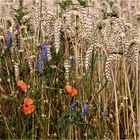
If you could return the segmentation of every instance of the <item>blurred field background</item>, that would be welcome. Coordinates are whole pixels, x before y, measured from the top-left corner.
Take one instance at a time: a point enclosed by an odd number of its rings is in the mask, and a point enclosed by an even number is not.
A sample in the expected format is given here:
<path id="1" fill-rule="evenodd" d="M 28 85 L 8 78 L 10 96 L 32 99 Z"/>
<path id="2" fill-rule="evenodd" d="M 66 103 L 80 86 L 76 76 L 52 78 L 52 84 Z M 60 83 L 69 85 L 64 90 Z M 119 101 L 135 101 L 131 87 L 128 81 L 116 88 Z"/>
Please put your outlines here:
<path id="1" fill-rule="evenodd" d="M 140 76 L 139 72 L 140 62 L 140 1 L 138 0 L 0 0 L 0 139 L 135 139 L 139 139 L 140 135 Z"/>

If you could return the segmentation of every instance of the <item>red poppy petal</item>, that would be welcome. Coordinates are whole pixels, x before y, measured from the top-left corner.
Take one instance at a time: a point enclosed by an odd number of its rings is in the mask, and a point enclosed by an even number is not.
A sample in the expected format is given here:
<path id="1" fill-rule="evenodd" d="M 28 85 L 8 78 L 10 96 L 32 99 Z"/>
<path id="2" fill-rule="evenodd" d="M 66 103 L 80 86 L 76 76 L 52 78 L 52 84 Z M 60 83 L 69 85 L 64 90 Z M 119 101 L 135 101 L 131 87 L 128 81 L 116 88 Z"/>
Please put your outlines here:
<path id="1" fill-rule="evenodd" d="M 26 92 L 28 87 L 27 87 L 26 83 L 20 80 L 18 80 L 17 83 L 17 87 L 20 88 L 21 91 Z"/>
<path id="2" fill-rule="evenodd" d="M 66 85 L 65 87 L 66 91 L 68 94 L 72 93 L 73 90 L 71 85 Z"/>
<path id="3" fill-rule="evenodd" d="M 24 98 L 24 99 L 23 103 L 27 105 L 29 105 L 33 104 L 33 100 L 30 98 Z"/>
<path id="4" fill-rule="evenodd" d="M 78 93 L 77 89 L 73 89 L 72 93 L 70 93 L 70 97 L 71 95 L 72 97 L 77 95 Z"/>
<path id="5" fill-rule="evenodd" d="M 33 105 L 28 105 L 30 106 L 24 105 L 23 106 L 23 111 L 25 115 L 26 115 L 30 114 L 34 112 L 36 107 Z"/>

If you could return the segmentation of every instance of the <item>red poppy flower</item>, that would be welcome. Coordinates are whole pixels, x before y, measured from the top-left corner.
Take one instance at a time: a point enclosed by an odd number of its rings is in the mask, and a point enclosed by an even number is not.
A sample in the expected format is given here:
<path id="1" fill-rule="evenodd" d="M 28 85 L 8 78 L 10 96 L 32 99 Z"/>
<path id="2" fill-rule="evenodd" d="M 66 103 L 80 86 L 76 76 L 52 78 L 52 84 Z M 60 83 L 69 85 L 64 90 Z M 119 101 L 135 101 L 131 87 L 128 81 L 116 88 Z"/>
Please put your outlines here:
<path id="1" fill-rule="evenodd" d="M 67 93 L 71 93 L 73 89 L 71 85 L 66 85 L 65 88 Z"/>
<path id="2" fill-rule="evenodd" d="M 27 90 L 27 84 L 21 80 L 18 80 L 17 82 L 17 86 L 21 91 L 26 92 Z"/>
<path id="3" fill-rule="evenodd" d="M 77 89 L 73 88 L 71 87 L 73 86 L 67 85 L 65 87 L 66 92 L 71 96 L 72 96 L 72 97 L 77 95 L 78 93 Z"/>
<path id="4" fill-rule="evenodd" d="M 72 89 L 74 90 L 70 93 L 70 97 L 71 95 L 72 97 L 77 95 L 78 93 L 77 89 Z"/>
<path id="5" fill-rule="evenodd" d="M 36 107 L 35 106 L 33 103 L 34 103 L 32 99 L 30 98 L 24 98 L 23 103 L 22 109 L 25 115 L 26 115 L 30 114 L 34 112 Z"/>

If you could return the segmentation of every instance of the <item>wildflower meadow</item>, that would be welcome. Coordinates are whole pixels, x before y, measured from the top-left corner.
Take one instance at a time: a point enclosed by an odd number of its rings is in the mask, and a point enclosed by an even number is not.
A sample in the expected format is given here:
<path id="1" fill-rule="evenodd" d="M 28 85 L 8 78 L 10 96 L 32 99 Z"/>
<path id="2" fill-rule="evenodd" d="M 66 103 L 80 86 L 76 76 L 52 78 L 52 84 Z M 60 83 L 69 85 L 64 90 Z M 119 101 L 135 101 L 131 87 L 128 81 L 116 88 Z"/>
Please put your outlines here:
<path id="1" fill-rule="evenodd" d="M 124 2 L 120 0 L 93 0 L 92 4 L 87 0 L 55 0 L 54 9 L 47 6 L 44 7 L 43 0 L 36 1 L 33 5 L 24 5 L 24 0 L 19 0 L 16 7 L 11 8 L 13 15 L 0 18 L 0 139 L 78 139 L 139 139 L 140 133 L 140 74 L 139 70 L 140 64 L 140 50 L 140 21 L 139 23 L 140 16 L 137 4 L 133 5 L 130 0 Z M 32 13 L 28 11 L 28 7 L 33 7 Z"/>

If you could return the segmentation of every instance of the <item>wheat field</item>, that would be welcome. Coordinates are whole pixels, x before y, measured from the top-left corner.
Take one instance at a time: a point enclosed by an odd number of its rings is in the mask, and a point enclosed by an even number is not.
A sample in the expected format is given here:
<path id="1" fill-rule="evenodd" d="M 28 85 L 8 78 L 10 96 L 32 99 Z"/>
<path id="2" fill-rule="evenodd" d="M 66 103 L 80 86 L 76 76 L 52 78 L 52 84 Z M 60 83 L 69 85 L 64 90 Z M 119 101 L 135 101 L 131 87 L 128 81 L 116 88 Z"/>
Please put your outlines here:
<path id="1" fill-rule="evenodd" d="M 140 3 L 138 0 L 86 0 L 61 0 L 51 1 L 50 5 L 44 0 L 36 1 L 32 1 L 27 4 L 25 0 L 21 0 L 13 2 L 4 0 L 5 2 L 0 1 L 1 4 L 0 9 L 1 13 L 0 24 L 0 139 L 136 139 L 140 139 L 140 75 L 139 71 L 140 63 L 140 11 L 139 13 Z"/>

